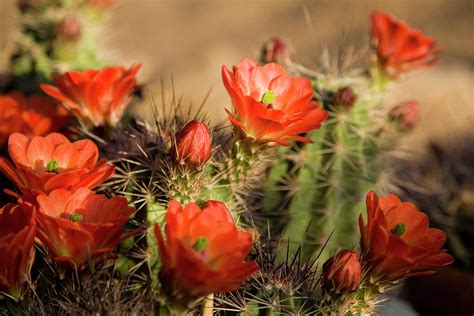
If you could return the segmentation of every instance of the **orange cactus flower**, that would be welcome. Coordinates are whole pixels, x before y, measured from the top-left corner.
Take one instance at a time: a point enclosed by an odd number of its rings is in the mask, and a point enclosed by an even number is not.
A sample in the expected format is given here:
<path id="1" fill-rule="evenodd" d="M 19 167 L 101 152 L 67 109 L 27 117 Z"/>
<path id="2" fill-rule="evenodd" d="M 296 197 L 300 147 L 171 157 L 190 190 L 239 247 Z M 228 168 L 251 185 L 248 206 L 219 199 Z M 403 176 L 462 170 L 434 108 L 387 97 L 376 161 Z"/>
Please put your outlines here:
<path id="1" fill-rule="evenodd" d="M 379 65 L 389 77 L 397 77 L 400 73 L 421 67 L 434 65 L 436 63 L 435 58 L 440 52 L 434 39 L 426 36 L 421 31 L 410 28 L 405 22 L 397 20 L 385 12 L 376 10 L 372 12 L 371 16 L 372 34 L 372 42 L 378 58 Z"/>
<path id="2" fill-rule="evenodd" d="M 332 257 L 323 264 L 323 283 L 325 288 L 330 292 L 336 293 L 345 292 L 352 292 L 358 289 L 361 281 L 362 271 L 360 262 L 356 252 L 348 250 L 341 250 L 336 256 Z"/>
<path id="3" fill-rule="evenodd" d="M 57 262 L 70 262 L 80 269 L 88 260 L 113 252 L 119 243 L 131 235 L 125 236 L 123 226 L 135 209 L 128 206 L 128 202 L 124 197 L 118 196 L 109 199 L 104 195 L 97 195 L 87 188 L 81 188 L 74 192 L 62 189 L 54 190 L 48 195 L 37 196 L 38 210 L 37 214 L 38 236 L 54 255 Z"/>
<path id="4" fill-rule="evenodd" d="M 290 144 L 287 140 L 294 140 L 304 142 L 311 142 L 310 140 L 298 135 L 319 128 L 321 124 L 326 118 L 328 113 L 319 107 L 318 102 L 312 101 L 313 90 L 309 79 L 303 78 L 290 77 L 280 65 L 273 63 L 267 64 L 263 67 L 259 66 L 253 61 L 249 59 L 245 59 L 235 68 L 233 73 L 226 67 L 222 66 L 222 75 L 224 84 L 232 100 L 234 108 L 234 115 L 227 111 L 231 123 L 242 131 L 246 137 L 262 143 L 271 142 L 286 146 Z"/>
<path id="5" fill-rule="evenodd" d="M 41 85 L 41 89 L 50 96 L 58 100 L 78 118 L 87 125 L 100 126 L 106 125 L 111 126 L 115 126 L 120 121 L 125 110 L 129 104 L 131 99 L 131 95 L 136 85 L 136 75 L 141 65 L 133 65 L 129 70 L 123 67 L 107 67 L 100 70 L 88 70 L 80 72 L 74 71 L 67 72 L 61 75 L 52 76 L 56 86 L 44 84 Z"/>
<path id="6" fill-rule="evenodd" d="M 24 281 L 29 279 L 30 270 L 34 259 L 34 250 L 33 245 L 36 233 L 34 209 L 31 204 L 21 202 L 17 205 L 9 203 L 0 209 L 0 292 L 3 292 L 17 299 L 21 298 L 23 291 L 23 285 Z"/>
<path id="7" fill-rule="evenodd" d="M 17 132 L 23 133 L 29 137 L 38 136 L 43 136 L 47 134 L 58 130 L 64 126 L 65 119 L 67 118 L 67 111 L 53 102 L 48 98 L 38 95 L 34 95 L 28 98 L 19 92 L 12 92 L 5 95 L 0 95 L 0 147 L 6 142 L 10 134 Z"/>
<path id="8" fill-rule="evenodd" d="M 16 167 L 4 158 L 0 156 L 0 170 L 12 180 L 23 192 L 25 200 L 34 201 L 34 197 L 39 194 L 47 194 L 53 190 L 61 188 L 73 190 L 81 187 L 94 188 L 102 183 L 113 175 L 115 167 L 106 160 L 98 160 L 98 148 L 91 140 L 82 140 L 71 143 L 64 135 L 57 133 L 52 133 L 45 137 L 37 136 L 30 139 L 23 134 L 15 133 L 10 136 L 8 146 L 10 156 Z"/>
<path id="9" fill-rule="evenodd" d="M 446 233 L 439 229 L 429 228 L 429 219 L 427 215 L 419 210 L 414 204 L 400 201 L 398 197 L 394 195 L 379 198 L 374 192 L 369 192 L 366 200 L 368 217 L 366 227 L 361 214 L 359 221 L 361 237 L 360 243 L 363 254 L 363 261 L 368 267 L 372 279 L 381 279 L 391 281 L 412 275 L 433 273 L 435 269 L 452 263 L 454 258 L 441 249 L 447 238 Z"/>
<path id="10" fill-rule="evenodd" d="M 166 245 L 164 241 L 158 225 L 155 225 L 155 232 L 161 256 L 162 266 L 160 274 L 161 284 L 171 300 L 182 304 L 186 304 L 211 293 L 232 291 L 238 289 L 243 281 L 259 270 L 255 261 L 244 262 L 250 250 L 252 243 L 252 236 L 247 232 L 239 231 L 229 211 L 223 203 L 209 200 L 202 209 L 192 202 L 183 208 L 179 202 L 172 200 L 169 204 L 167 212 L 165 229 Z"/>

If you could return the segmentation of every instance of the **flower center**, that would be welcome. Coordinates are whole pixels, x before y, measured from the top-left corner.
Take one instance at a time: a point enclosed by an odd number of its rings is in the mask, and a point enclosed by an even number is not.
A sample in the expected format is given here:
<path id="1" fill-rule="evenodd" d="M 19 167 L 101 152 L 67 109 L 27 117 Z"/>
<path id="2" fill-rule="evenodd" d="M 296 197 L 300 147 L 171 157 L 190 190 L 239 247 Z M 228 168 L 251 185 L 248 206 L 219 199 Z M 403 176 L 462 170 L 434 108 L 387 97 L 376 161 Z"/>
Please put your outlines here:
<path id="1" fill-rule="evenodd" d="M 208 244 L 208 239 L 205 237 L 199 237 L 196 241 L 193 246 L 193 249 L 197 252 L 203 252 L 206 248 Z"/>
<path id="2" fill-rule="evenodd" d="M 399 223 L 393 227 L 391 231 L 393 235 L 397 236 L 401 236 L 406 230 L 406 226 L 403 223 Z"/>
<path id="3" fill-rule="evenodd" d="M 269 90 L 265 92 L 262 98 L 261 102 L 266 105 L 270 108 L 274 108 L 271 105 L 271 103 L 275 100 L 277 96 L 273 91 Z"/>
<path id="4" fill-rule="evenodd" d="M 83 215 L 81 214 L 71 214 L 69 218 L 72 222 L 78 222 L 83 220 Z"/>
<path id="5" fill-rule="evenodd" d="M 59 163 L 55 160 L 49 160 L 47 164 L 47 172 L 56 173 L 58 173 L 59 165 Z"/>

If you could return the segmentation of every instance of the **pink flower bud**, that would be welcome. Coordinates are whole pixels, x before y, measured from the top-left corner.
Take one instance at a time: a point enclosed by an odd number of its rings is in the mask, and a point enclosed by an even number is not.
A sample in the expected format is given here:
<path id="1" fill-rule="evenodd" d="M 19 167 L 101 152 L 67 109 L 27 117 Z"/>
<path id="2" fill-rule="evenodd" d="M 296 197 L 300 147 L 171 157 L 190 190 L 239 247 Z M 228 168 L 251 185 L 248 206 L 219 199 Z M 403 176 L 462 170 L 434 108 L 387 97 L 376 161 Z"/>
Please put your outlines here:
<path id="1" fill-rule="evenodd" d="M 262 58 L 264 63 L 270 63 L 274 62 L 279 64 L 284 65 L 291 63 L 292 59 L 292 55 L 291 50 L 288 45 L 287 42 L 280 37 L 276 36 L 265 43 L 262 54 Z"/>
<path id="2" fill-rule="evenodd" d="M 334 101 L 336 105 L 340 105 L 348 108 L 352 107 L 357 99 L 357 96 L 351 86 L 346 86 L 337 90 L 337 91 L 334 96 Z"/>
<path id="3" fill-rule="evenodd" d="M 195 169 L 202 169 L 205 164 L 209 159 L 211 155 L 211 138 L 208 129 L 206 125 L 197 121 L 190 121 L 176 134 L 174 143 L 170 151 L 170 155 L 175 162 L 189 167 Z"/>
<path id="4" fill-rule="evenodd" d="M 410 100 L 404 102 L 391 110 L 390 116 L 393 120 L 398 121 L 401 129 L 407 131 L 412 130 L 417 124 L 420 118 L 420 106 L 418 100 Z"/>
<path id="5" fill-rule="evenodd" d="M 82 31 L 81 30 L 81 26 L 80 22 L 76 16 L 68 16 L 62 21 L 58 24 L 57 28 L 57 32 L 59 36 L 67 40 L 74 41 L 79 39 L 81 35 Z"/>
<path id="6" fill-rule="evenodd" d="M 324 287 L 327 291 L 335 293 L 356 291 L 359 287 L 361 279 L 361 265 L 357 255 L 354 251 L 342 250 L 335 256 L 330 258 L 323 266 L 323 281 Z"/>

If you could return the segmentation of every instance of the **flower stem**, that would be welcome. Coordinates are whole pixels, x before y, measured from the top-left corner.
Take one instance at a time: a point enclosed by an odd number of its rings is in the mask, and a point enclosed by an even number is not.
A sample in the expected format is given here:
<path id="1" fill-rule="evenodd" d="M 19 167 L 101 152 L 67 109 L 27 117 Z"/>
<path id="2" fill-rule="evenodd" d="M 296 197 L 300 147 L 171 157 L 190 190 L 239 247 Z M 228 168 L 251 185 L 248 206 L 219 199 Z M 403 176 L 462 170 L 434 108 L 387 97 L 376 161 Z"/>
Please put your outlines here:
<path id="1" fill-rule="evenodd" d="M 201 307 L 201 316 L 212 316 L 213 314 L 213 303 L 214 293 L 213 295 L 212 293 L 208 295 L 203 299 Z"/>

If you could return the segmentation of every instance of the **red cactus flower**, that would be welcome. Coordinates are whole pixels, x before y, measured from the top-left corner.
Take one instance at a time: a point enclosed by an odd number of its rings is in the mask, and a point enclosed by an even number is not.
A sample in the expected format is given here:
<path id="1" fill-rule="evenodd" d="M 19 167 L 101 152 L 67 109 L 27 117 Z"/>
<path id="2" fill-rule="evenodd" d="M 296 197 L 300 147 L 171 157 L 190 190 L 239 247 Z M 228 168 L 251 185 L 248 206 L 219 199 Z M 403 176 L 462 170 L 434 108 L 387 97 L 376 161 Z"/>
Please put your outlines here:
<path id="1" fill-rule="evenodd" d="M 445 242 L 447 236 L 441 229 L 429 228 L 429 219 L 427 215 L 419 210 L 414 204 L 400 201 L 398 197 L 394 195 L 379 198 L 374 192 L 369 192 L 366 199 L 368 217 L 366 227 L 361 214 L 359 222 L 361 237 L 360 244 L 364 255 L 363 260 L 368 266 L 372 279 L 382 279 L 390 281 L 413 275 L 433 273 L 435 269 L 452 263 L 454 259 L 441 248 Z"/>
<path id="2" fill-rule="evenodd" d="M 13 204 L 6 204 L 0 211 L 0 292 L 3 292 L 17 299 L 21 298 L 23 291 L 23 285 L 24 281 L 29 279 L 30 270 L 34 259 L 34 250 L 33 245 L 36 233 L 34 210 L 33 205 L 21 202 L 17 205 Z"/>
<path id="3" fill-rule="evenodd" d="M 248 137 L 258 142 L 274 142 L 281 145 L 289 145 L 288 139 L 305 142 L 312 142 L 308 139 L 298 135 L 319 128 L 321 124 L 326 118 L 328 113 L 319 107 L 317 102 L 312 101 L 313 92 L 310 80 L 303 78 L 296 78 L 288 76 L 283 68 L 277 64 L 271 63 L 261 67 L 257 65 L 251 59 L 245 59 L 234 69 L 234 73 L 230 72 L 224 65 L 222 69 L 222 75 L 225 86 L 232 100 L 234 108 L 234 115 L 227 111 L 232 124 L 238 128 Z"/>
<path id="4" fill-rule="evenodd" d="M 16 133 L 10 136 L 8 146 L 10 156 L 16 166 L 14 167 L 4 158 L 0 156 L 0 170 L 12 180 L 22 191 L 25 195 L 25 199 L 31 201 L 37 194 L 46 194 L 58 188 L 73 190 L 81 187 L 94 188 L 112 176 L 116 167 L 104 160 L 98 161 L 98 148 L 91 140 L 82 140 L 71 143 L 63 134 L 53 133 L 43 137 L 37 136 L 31 139 L 22 134 Z"/>
<path id="5" fill-rule="evenodd" d="M 136 85 L 136 78 L 135 76 L 141 65 L 135 65 L 128 69 L 121 67 L 107 67 L 100 70 L 89 70 L 80 72 L 72 71 L 53 77 L 56 86 L 44 84 L 41 85 L 41 89 L 50 96 L 58 100 L 78 118 L 88 125 L 99 126 L 107 125 L 114 126 L 121 120 L 123 114 L 131 99 L 131 94 Z"/>
<path id="6" fill-rule="evenodd" d="M 252 238 L 250 234 L 238 230 L 229 211 L 223 203 L 212 201 L 208 201 L 201 210 L 195 203 L 190 203 L 183 209 L 182 205 L 174 200 L 169 203 L 166 218 L 166 224 L 165 228 L 166 240 L 166 245 L 157 224 L 155 227 L 155 232 L 161 256 L 162 264 L 160 275 L 161 283 L 171 300 L 187 303 L 211 293 L 232 291 L 240 288 L 242 282 L 259 270 L 255 261 L 244 262 L 250 250 L 252 243 Z"/>
<path id="7" fill-rule="evenodd" d="M 416 127 L 419 121 L 420 117 L 420 103 L 416 100 L 410 100 L 403 103 L 392 109 L 390 113 L 390 117 L 398 122 L 401 129 L 407 131 L 411 130 Z"/>
<path id="8" fill-rule="evenodd" d="M 10 134 L 17 132 L 25 133 L 28 137 L 38 136 L 42 136 L 58 130 L 63 127 L 67 116 L 67 112 L 49 99 L 39 95 L 34 95 L 30 97 L 25 96 L 19 92 L 14 92 L 4 95 L 0 95 L 0 147 L 6 142 Z"/>
<path id="9" fill-rule="evenodd" d="M 73 263 L 77 267 L 81 267 L 90 259 L 112 253 L 120 242 L 126 239 L 123 226 L 135 209 L 128 206 L 128 202 L 124 197 L 118 196 L 109 199 L 104 195 L 96 195 L 90 190 L 86 188 L 81 188 L 73 192 L 62 189 L 52 191 L 49 195 L 42 195 L 37 197 L 38 207 L 37 217 L 38 229 L 38 236 L 54 255 L 56 261 Z"/>
<path id="10" fill-rule="evenodd" d="M 323 266 L 323 282 L 324 286 L 328 291 L 336 293 L 343 292 L 352 292 L 357 290 L 360 284 L 362 272 L 360 263 L 356 252 L 347 250 L 342 250 L 335 256 L 330 258 Z"/>
<path id="11" fill-rule="evenodd" d="M 175 135 L 175 142 L 170 150 L 170 154 L 174 161 L 180 164 L 185 165 L 193 169 L 202 169 L 205 164 L 209 159 L 211 155 L 211 138 L 207 127 L 205 124 L 195 121 L 190 121 Z"/>
<path id="12" fill-rule="evenodd" d="M 397 77 L 400 73 L 421 67 L 435 65 L 435 58 L 440 52 L 434 39 L 426 36 L 421 31 L 412 29 L 405 22 L 397 20 L 383 11 L 373 11 L 371 15 L 372 33 L 372 39 L 374 48 L 377 54 L 379 64 L 386 74 L 392 77 Z"/>

